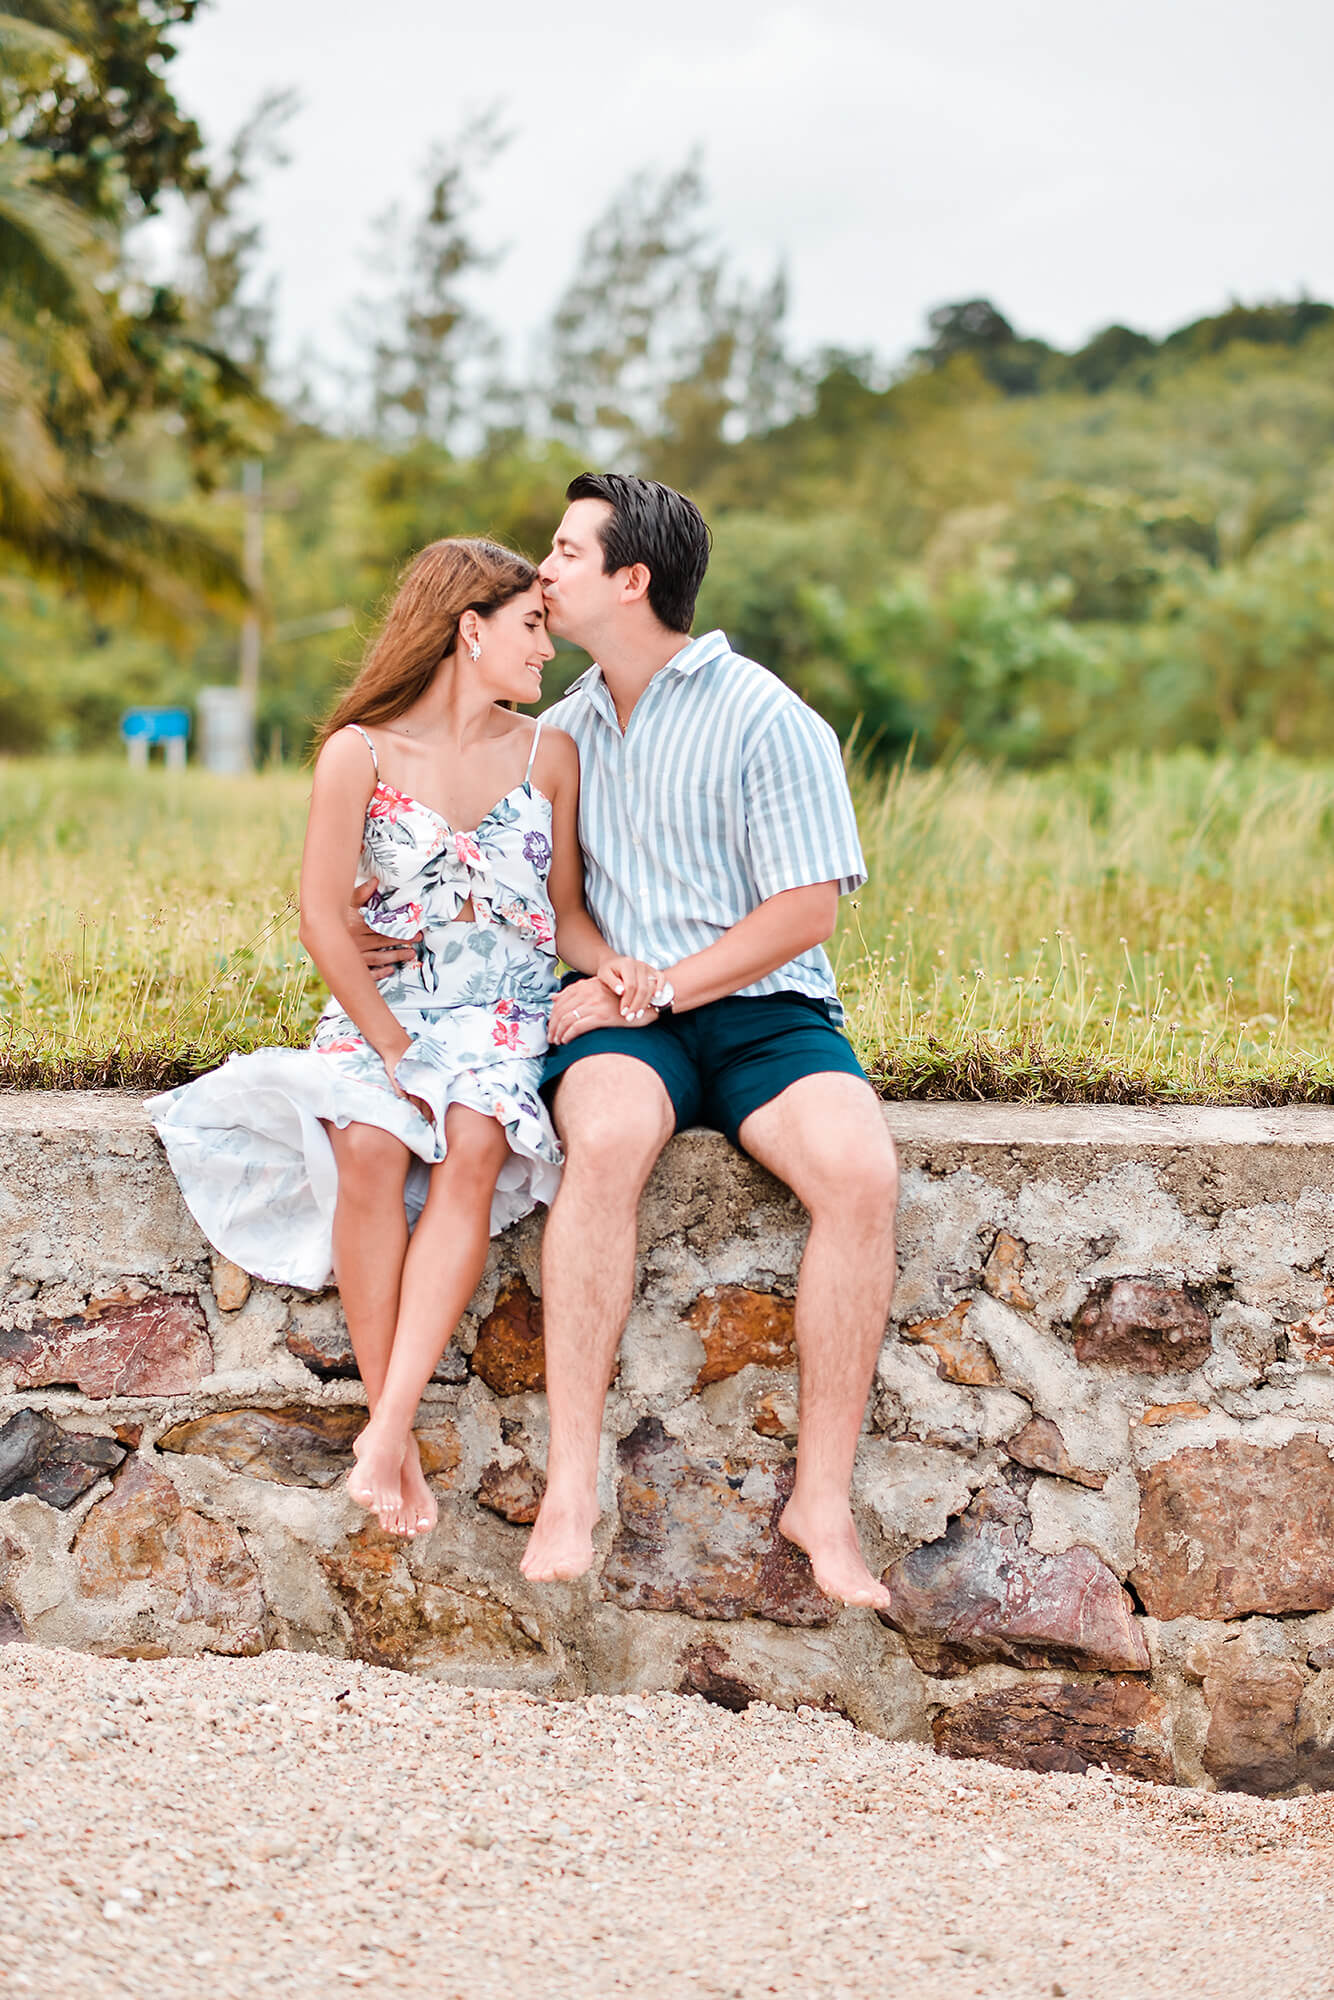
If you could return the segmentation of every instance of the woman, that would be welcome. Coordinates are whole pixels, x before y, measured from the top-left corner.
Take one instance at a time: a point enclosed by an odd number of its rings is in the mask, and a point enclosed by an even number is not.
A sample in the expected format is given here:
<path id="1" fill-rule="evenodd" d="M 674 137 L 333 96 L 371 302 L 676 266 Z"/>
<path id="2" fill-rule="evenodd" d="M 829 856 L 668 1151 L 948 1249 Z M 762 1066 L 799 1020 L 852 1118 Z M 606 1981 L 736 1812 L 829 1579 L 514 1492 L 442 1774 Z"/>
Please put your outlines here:
<path id="1" fill-rule="evenodd" d="M 627 1019 L 645 1009 L 659 976 L 651 967 L 611 953 L 584 909 L 577 829 L 578 759 L 571 739 L 501 705 L 536 700 L 552 652 L 536 570 L 523 558 L 490 542 L 459 539 L 434 542 L 411 563 L 366 662 L 322 731 L 301 871 L 301 939 L 332 992 L 309 1050 L 259 1050 L 149 1103 L 189 1209 L 218 1250 L 259 1277 L 311 1288 L 327 1283 L 332 1262 L 370 1411 L 347 1488 L 391 1533 L 421 1534 L 437 1519 L 411 1430 L 420 1397 L 483 1272 L 489 1237 L 555 1193 L 560 1151 L 538 1090 L 557 956 L 618 992 Z M 416 942 L 416 958 L 378 986 L 352 939 L 347 916 L 357 882 L 375 881 L 363 915 L 375 931 Z"/>

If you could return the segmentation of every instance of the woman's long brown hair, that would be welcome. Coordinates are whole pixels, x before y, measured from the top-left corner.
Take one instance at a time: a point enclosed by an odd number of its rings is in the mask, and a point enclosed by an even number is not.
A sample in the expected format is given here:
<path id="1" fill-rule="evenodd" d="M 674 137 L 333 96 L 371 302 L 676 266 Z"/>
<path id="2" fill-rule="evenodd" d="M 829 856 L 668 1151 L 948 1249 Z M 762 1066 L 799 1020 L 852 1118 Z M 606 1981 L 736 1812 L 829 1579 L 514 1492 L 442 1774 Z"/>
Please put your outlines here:
<path id="1" fill-rule="evenodd" d="M 317 749 L 335 732 L 353 722 L 365 725 L 388 722 L 406 711 L 424 694 L 443 658 L 455 648 L 461 615 L 470 608 L 484 617 L 530 588 L 537 579 L 537 569 L 519 554 L 482 539 L 452 538 L 436 541 L 422 550 L 405 570 L 383 624 L 358 673 L 318 732 Z"/>

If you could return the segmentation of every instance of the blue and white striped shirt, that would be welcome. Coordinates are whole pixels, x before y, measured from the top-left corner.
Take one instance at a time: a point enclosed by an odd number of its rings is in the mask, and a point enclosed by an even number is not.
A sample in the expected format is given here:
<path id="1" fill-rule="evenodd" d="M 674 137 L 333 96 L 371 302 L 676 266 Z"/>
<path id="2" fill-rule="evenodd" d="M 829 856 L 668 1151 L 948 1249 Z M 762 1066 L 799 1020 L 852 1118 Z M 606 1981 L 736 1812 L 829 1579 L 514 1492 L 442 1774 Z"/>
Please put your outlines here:
<path id="1" fill-rule="evenodd" d="M 600 667 L 591 667 L 543 718 L 575 739 L 581 759 L 580 832 L 589 912 L 612 948 L 665 968 L 711 944 L 764 900 L 791 888 L 833 880 L 845 894 L 866 881 L 865 867 L 838 739 L 833 729 L 774 674 L 732 651 L 721 630 L 694 639 L 654 676 L 637 703 L 623 735 Z M 793 991 L 831 1002 L 842 1019 L 829 959 L 818 945 L 741 991 L 749 996 Z"/>

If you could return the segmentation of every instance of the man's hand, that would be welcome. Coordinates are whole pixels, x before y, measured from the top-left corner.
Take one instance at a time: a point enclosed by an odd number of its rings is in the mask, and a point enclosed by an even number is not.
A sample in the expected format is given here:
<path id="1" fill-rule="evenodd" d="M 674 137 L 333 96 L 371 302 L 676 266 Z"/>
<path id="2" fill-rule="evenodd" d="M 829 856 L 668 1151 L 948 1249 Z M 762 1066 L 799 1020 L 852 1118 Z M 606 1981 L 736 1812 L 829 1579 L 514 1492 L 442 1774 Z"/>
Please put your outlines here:
<path id="1" fill-rule="evenodd" d="M 636 1018 L 627 1020 L 622 1013 L 622 998 L 596 978 L 588 976 L 561 990 L 554 1000 L 548 1030 L 548 1039 L 553 1046 L 558 1046 L 594 1029 L 612 1027 L 625 1029 L 649 1025 L 659 1017 L 651 1007 Z"/>
<path id="2" fill-rule="evenodd" d="M 384 937 L 372 930 L 365 921 L 361 911 L 377 889 L 376 881 L 370 880 L 354 888 L 352 906 L 347 913 L 347 926 L 354 943 L 366 962 L 367 968 L 378 982 L 388 978 L 403 964 L 416 958 L 414 941 Z"/>

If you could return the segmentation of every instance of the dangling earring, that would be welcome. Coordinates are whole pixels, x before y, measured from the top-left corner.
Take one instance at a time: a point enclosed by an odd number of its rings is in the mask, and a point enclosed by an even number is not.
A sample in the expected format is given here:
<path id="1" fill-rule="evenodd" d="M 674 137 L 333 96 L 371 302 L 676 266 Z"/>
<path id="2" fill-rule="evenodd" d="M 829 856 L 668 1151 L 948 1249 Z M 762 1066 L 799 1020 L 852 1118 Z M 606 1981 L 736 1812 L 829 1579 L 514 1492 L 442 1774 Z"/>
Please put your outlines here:
<path id="1" fill-rule="evenodd" d="M 480 643 L 475 640 L 470 644 L 469 651 L 471 660 L 475 662 L 481 657 L 481 648 Z"/>

